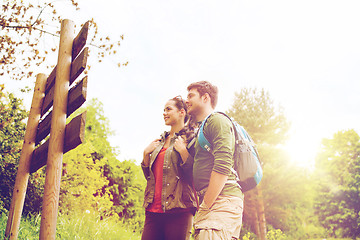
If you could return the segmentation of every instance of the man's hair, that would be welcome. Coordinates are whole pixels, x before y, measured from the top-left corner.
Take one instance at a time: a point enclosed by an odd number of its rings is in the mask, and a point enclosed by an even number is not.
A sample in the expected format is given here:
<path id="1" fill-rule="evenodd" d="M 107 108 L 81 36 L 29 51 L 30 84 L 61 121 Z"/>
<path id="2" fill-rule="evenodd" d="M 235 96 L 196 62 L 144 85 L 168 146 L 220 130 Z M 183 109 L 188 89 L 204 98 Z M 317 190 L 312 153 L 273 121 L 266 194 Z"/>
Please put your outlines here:
<path id="1" fill-rule="evenodd" d="M 207 81 L 198 81 L 200 82 L 195 82 L 190 84 L 187 88 L 188 91 L 192 90 L 190 89 L 195 89 L 199 92 L 200 96 L 202 96 L 206 93 L 208 93 L 211 99 L 211 105 L 214 109 L 216 107 L 218 99 L 218 88 Z"/>

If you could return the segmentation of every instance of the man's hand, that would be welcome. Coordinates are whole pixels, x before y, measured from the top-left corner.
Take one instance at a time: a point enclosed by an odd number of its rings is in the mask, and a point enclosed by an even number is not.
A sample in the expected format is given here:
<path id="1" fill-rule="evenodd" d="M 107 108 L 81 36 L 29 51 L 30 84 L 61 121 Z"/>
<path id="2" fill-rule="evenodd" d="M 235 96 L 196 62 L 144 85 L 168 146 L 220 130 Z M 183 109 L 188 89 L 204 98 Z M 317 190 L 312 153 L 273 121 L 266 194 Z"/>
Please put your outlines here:
<path id="1" fill-rule="evenodd" d="M 174 146 L 175 150 L 179 152 L 183 163 L 185 163 L 189 155 L 188 151 L 186 147 L 187 147 L 187 143 L 185 139 L 181 136 L 179 136 L 175 139 Z"/>
<path id="2" fill-rule="evenodd" d="M 222 190 L 228 178 L 228 176 L 212 171 L 210 178 L 208 189 L 207 189 L 203 200 L 205 204 L 208 208 L 211 208 L 215 201 L 218 196 Z"/>

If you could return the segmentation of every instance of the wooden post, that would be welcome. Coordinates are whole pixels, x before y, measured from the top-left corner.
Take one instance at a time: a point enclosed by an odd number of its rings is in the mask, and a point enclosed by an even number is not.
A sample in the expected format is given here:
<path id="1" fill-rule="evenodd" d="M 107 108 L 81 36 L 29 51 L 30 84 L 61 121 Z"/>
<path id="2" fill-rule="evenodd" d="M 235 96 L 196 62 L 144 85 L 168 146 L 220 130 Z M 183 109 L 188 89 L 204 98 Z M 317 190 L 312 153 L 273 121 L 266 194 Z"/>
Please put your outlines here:
<path id="1" fill-rule="evenodd" d="M 30 164 L 33 152 L 35 148 L 35 142 L 37 130 L 41 114 L 41 110 L 43 99 L 44 99 L 46 82 L 47 78 L 45 74 L 38 74 L 36 79 L 35 88 L 26 128 L 23 145 L 19 162 L 18 171 L 16 177 L 15 184 L 13 192 L 12 200 L 9 212 L 7 224 L 5 234 L 5 239 L 17 239 L 20 222 L 28 183 Z"/>
<path id="2" fill-rule="evenodd" d="M 44 189 L 43 206 L 40 230 L 40 239 L 46 240 L 51 239 L 55 239 L 56 233 L 56 226 L 61 178 L 62 170 L 62 165 L 63 151 L 65 131 L 69 83 L 71 69 L 72 53 L 72 45 L 74 37 L 74 23 L 71 21 L 66 19 L 62 21 L 61 26 L 59 50 L 58 62 L 56 72 L 56 76 L 54 93 L 53 110 L 51 123 L 50 138 L 47 163 L 45 184 Z"/>
<path id="3" fill-rule="evenodd" d="M 56 233 L 56 224 L 59 198 L 61 175 L 62 161 L 63 153 L 68 151 L 76 147 L 84 141 L 85 123 L 86 114 L 82 113 L 66 125 L 66 117 L 72 113 L 84 103 L 86 99 L 86 89 L 87 79 L 86 77 L 79 83 L 69 91 L 69 87 L 84 70 L 86 66 L 88 51 L 86 47 L 82 52 L 81 50 L 85 47 L 89 23 L 87 22 L 83 27 L 77 37 L 73 40 L 74 30 L 74 23 L 69 20 L 63 20 L 61 26 L 58 64 L 53 70 L 48 78 L 43 74 L 38 74 L 27 126 L 13 193 L 5 235 L 5 239 L 17 239 L 21 216 L 28 182 L 29 174 L 36 171 L 40 168 L 47 164 L 43 203 L 42 219 L 40 229 L 40 239 L 55 239 Z M 42 143 L 40 142 L 50 134 L 48 141 Z M 47 111 L 53 106 L 52 112 Z M 34 147 L 41 143 L 36 149 Z"/>

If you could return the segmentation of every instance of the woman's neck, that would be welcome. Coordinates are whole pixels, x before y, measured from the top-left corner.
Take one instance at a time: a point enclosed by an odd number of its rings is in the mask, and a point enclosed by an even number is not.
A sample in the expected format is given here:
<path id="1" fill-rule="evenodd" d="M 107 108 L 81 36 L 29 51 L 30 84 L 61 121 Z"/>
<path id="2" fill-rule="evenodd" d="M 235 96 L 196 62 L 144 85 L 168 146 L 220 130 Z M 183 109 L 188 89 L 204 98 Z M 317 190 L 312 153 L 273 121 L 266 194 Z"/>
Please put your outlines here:
<path id="1" fill-rule="evenodd" d="M 177 133 L 182 129 L 184 128 L 184 123 L 177 123 L 179 124 L 172 125 L 170 131 L 170 137 L 174 137 L 175 133 Z"/>

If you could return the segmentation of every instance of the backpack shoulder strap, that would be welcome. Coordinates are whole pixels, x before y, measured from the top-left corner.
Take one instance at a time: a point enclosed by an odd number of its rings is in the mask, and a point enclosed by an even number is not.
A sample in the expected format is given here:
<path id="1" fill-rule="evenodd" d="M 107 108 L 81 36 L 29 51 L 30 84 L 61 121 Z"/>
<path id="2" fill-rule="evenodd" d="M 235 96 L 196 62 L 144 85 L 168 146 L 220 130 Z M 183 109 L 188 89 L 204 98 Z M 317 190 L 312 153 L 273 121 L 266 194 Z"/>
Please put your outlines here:
<path id="1" fill-rule="evenodd" d="M 212 147 L 208 140 L 206 138 L 203 131 L 204 131 L 204 126 L 207 120 L 212 114 L 209 114 L 204 120 L 201 124 L 200 128 L 199 129 L 197 139 L 198 137 L 198 142 L 202 149 L 206 151 L 211 152 L 211 147 Z"/>
<path id="2" fill-rule="evenodd" d="M 202 149 L 206 151 L 211 152 L 212 148 L 212 146 L 206 138 L 204 134 L 204 126 L 207 120 L 210 116 L 215 113 L 219 113 L 227 117 L 231 122 L 233 125 L 233 122 L 231 118 L 226 114 L 222 112 L 218 111 L 210 114 L 205 118 L 201 125 L 199 129 L 198 136 L 198 142 L 202 148 Z"/>

